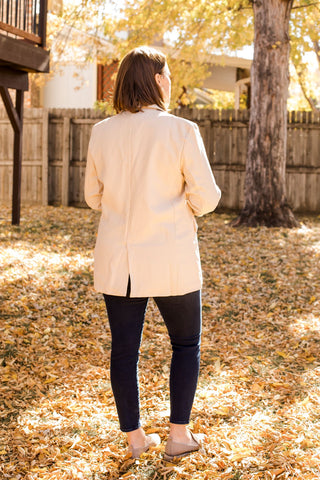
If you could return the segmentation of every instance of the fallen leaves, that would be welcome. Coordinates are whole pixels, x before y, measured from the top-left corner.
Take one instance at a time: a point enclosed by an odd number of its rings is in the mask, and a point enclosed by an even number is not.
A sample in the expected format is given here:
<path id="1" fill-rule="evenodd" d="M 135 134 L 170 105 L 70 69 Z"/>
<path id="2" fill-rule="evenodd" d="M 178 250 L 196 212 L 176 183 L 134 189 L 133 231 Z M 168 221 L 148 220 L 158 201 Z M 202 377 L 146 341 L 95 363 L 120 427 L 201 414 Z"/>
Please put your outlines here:
<path id="1" fill-rule="evenodd" d="M 230 229 L 228 215 L 209 215 L 198 220 L 204 278 L 203 301 L 203 331 L 201 373 L 192 418 L 194 431 L 206 433 L 205 452 L 198 452 L 176 464 L 168 464 L 162 460 L 163 445 L 134 461 L 126 457 L 125 437 L 119 431 L 109 376 L 110 335 L 103 300 L 92 288 L 92 256 L 99 215 L 89 210 L 51 207 L 29 207 L 22 210 L 21 227 L 11 227 L 9 207 L 3 207 L 0 222 L 1 265 L 0 270 L 1 302 L 0 401 L 0 478 L 6 480 L 24 480 L 202 479 L 251 480 L 318 479 L 320 475 L 320 409 L 319 405 L 320 385 L 320 329 L 319 306 L 320 300 L 319 249 L 320 217 L 304 218 L 302 227 L 297 229 Z M 166 330 L 152 300 L 148 308 L 140 361 L 141 407 L 143 424 L 148 432 L 158 432 L 164 443 L 168 435 L 169 393 L 169 344 Z"/>

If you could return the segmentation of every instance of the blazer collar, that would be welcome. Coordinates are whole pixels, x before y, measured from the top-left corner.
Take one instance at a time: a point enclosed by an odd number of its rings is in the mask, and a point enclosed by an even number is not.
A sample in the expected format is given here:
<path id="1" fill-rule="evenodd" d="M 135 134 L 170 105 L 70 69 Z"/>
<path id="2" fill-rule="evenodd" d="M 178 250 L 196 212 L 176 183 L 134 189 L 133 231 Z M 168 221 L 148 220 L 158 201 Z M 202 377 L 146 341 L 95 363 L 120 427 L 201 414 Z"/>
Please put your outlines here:
<path id="1" fill-rule="evenodd" d="M 150 105 L 142 107 L 142 110 L 149 109 L 155 109 L 161 111 L 166 111 L 162 109 L 158 106 L 159 105 L 153 104 L 151 105 Z"/>

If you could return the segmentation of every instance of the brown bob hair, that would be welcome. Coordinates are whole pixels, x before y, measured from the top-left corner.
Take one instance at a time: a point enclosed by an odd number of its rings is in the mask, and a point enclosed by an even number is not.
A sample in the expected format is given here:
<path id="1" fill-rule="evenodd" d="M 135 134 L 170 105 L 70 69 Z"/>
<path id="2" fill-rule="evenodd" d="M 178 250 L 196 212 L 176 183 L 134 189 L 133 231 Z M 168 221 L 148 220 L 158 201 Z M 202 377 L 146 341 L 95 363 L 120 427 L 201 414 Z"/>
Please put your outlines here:
<path id="1" fill-rule="evenodd" d="M 157 50 L 147 46 L 143 46 L 134 49 L 127 54 L 122 60 L 117 75 L 115 85 L 113 100 L 113 105 L 116 112 L 129 111 L 133 113 L 141 111 L 142 107 L 155 104 L 165 111 L 166 109 L 161 91 L 155 79 L 156 73 L 161 74 L 166 64 L 166 56 Z"/>

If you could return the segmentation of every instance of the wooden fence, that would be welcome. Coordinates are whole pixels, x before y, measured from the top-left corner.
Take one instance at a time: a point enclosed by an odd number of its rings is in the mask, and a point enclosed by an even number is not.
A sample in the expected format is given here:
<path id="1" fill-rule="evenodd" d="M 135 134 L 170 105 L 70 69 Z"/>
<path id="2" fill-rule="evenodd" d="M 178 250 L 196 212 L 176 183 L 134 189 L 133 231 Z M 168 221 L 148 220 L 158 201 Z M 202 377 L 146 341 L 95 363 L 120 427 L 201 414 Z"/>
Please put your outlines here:
<path id="1" fill-rule="evenodd" d="M 101 113 L 86 109 L 25 109 L 23 166 L 22 171 L 22 203 L 60 204 L 65 205 L 85 206 L 83 190 L 87 148 L 92 126 L 104 117 Z M 218 184 L 222 190 L 221 208 L 239 209 L 243 206 L 244 196 L 244 185 L 248 127 L 248 112 L 244 110 L 230 111 L 183 109 L 172 112 L 178 115 L 190 119 L 199 125 L 213 170 Z M 312 212 L 320 212 L 320 115 L 309 112 L 289 112 L 288 117 L 287 172 L 287 198 L 295 211 Z M 12 130 L 5 113 L 0 109 L 0 201 L 11 201 L 12 166 Z"/>
<path id="2" fill-rule="evenodd" d="M 92 126 L 98 121 L 105 118 L 103 114 L 89 109 L 51 109 L 49 113 L 48 164 L 49 171 L 48 188 L 48 203 L 55 204 L 85 206 L 84 195 L 84 180 L 87 151 Z"/>
<path id="3" fill-rule="evenodd" d="M 23 143 L 22 180 L 22 186 L 21 197 L 22 203 L 47 203 L 48 191 L 47 187 L 48 183 L 48 112 L 43 109 L 25 109 L 24 118 Z M 12 195 L 13 153 L 13 130 L 5 110 L 0 108 L 0 201 L 11 201 Z"/>

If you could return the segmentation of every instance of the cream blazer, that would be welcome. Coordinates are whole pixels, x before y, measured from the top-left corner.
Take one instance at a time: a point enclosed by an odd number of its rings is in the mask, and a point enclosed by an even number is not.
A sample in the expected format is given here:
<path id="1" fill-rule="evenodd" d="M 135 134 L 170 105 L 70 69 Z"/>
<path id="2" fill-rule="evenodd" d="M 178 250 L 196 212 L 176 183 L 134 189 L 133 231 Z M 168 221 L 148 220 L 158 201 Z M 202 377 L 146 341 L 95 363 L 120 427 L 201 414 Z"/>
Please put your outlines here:
<path id="1" fill-rule="evenodd" d="M 201 216 L 215 209 L 222 194 L 215 181 L 198 127 L 195 123 L 172 115 L 152 105 L 137 113 L 123 112 L 100 122 L 93 127 L 89 144 L 85 180 L 85 199 L 90 208 L 102 211 L 94 253 L 94 286 L 97 291 L 112 295 L 126 296 L 129 274 L 131 281 L 131 297 L 150 297 L 180 295 L 201 289 L 202 277 L 197 235 L 197 226 L 194 215 Z"/>

